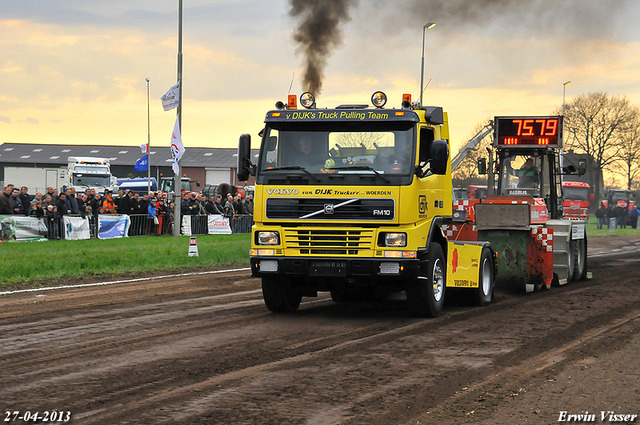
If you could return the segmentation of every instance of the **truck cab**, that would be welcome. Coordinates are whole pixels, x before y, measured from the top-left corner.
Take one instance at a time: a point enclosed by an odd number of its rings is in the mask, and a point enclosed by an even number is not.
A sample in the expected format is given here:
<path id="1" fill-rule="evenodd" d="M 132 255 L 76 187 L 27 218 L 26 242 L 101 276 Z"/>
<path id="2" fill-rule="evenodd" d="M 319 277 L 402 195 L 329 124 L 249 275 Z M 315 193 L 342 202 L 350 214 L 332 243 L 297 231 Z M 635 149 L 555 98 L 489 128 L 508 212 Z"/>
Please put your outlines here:
<path id="1" fill-rule="evenodd" d="M 109 158 L 79 157 L 68 157 L 67 180 L 64 188 L 73 186 L 76 190 L 76 193 L 83 193 L 88 189 L 93 189 L 98 193 L 102 194 L 107 189 L 118 192 L 117 178 L 111 174 Z"/>
<path id="2" fill-rule="evenodd" d="M 563 181 L 562 185 L 563 193 L 563 215 L 567 218 L 577 218 L 588 219 L 589 215 L 589 206 L 590 202 L 593 198 L 591 191 L 590 185 L 586 183 L 577 181 Z"/>

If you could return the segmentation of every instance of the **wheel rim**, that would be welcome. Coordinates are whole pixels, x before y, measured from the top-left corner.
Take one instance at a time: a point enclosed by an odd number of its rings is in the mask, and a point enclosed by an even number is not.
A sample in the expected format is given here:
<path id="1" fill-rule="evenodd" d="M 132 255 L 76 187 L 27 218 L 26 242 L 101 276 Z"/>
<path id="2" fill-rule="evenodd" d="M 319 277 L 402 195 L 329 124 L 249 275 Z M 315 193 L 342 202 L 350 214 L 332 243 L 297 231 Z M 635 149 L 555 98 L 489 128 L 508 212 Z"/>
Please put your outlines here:
<path id="1" fill-rule="evenodd" d="M 444 274 L 442 266 L 440 259 L 437 259 L 434 264 L 433 271 L 432 281 L 433 291 L 433 296 L 436 302 L 438 302 L 442 299 L 444 290 Z"/>
<path id="2" fill-rule="evenodd" d="M 490 293 L 491 287 L 491 271 L 487 265 L 489 261 L 485 258 L 483 261 L 482 266 L 482 277 L 481 275 L 482 283 L 481 281 L 483 293 L 484 295 L 488 295 Z"/>

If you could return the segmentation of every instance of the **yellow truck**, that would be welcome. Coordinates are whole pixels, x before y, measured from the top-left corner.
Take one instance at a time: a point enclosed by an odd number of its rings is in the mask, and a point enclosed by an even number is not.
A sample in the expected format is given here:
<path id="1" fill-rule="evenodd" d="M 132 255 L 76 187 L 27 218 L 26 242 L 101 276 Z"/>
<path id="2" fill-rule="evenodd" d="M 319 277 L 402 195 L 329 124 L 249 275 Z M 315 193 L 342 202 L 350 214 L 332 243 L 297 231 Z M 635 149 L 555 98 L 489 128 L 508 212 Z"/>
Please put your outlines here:
<path id="1" fill-rule="evenodd" d="M 317 296 L 318 292 L 329 291 L 335 302 L 385 297 L 393 293 L 406 293 L 408 308 L 417 315 L 436 317 L 441 311 L 446 295 L 471 291 L 478 305 L 486 305 L 492 301 L 496 265 L 494 250 L 488 242 L 448 242 L 441 227 L 452 219 L 452 186 L 448 118 L 442 108 L 411 103 L 411 95 L 404 94 L 400 108 L 385 108 L 387 97 L 382 91 L 372 94 L 371 104 L 342 105 L 332 109 L 319 109 L 312 93 L 300 95 L 300 110 L 296 96 L 290 95 L 286 104 L 278 102 L 275 109 L 266 114 L 259 155 L 255 164 L 251 155 L 251 138 L 247 133 L 240 137 L 238 156 L 238 177 L 241 182 L 255 174 L 254 224 L 252 229 L 250 255 L 252 276 L 261 278 L 264 301 L 268 309 L 274 312 L 292 312 L 297 310 L 303 296 Z"/>

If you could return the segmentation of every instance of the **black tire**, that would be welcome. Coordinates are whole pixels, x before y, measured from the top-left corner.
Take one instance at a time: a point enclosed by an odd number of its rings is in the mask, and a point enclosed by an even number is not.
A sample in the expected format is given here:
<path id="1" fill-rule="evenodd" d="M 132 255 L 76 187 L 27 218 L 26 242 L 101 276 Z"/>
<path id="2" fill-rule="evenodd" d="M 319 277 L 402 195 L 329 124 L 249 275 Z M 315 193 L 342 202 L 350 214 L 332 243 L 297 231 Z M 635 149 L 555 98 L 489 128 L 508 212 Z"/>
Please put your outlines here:
<path id="1" fill-rule="evenodd" d="M 476 294 L 476 301 L 479 306 L 485 306 L 491 303 L 493 298 L 494 282 L 494 264 L 490 249 L 485 247 L 482 251 L 479 270 L 479 285 Z"/>
<path id="2" fill-rule="evenodd" d="M 446 280 L 446 264 L 444 254 L 442 248 L 439 244 L 431 242 L 427 256 L 428 270 L 425 276 L 419 276 L 414 285 L 407 290 L 407 299 L 408 305 L 412 313 L 421 316 L 426 316 L 437 317 L 440 313 L 444 304 Z"/>
<path id="3" fill-rule="evenodd" d="M 284 280 L 280 282 L 275 282 L 274 278 L 266 278 L 262 277 L 262 287 L 263 297 L 266 307 L 271 311 L 277 313 L 282 313 L 295 312 L 298 308 L 300 304 L 302 296 L 295 291 L 288 280 Z"/>
<path id="4" fill-rule="evenodd" d="M 567 284 L 573 280 L 575 265 L 576 253 L 577 249 L 576 242 L 572 239 L 570 239 L 568 247 L 568 257 L 567 280 Z"/>
<path id="5" fill-rule="evenodd" d="M 580 239 L 575 241 L 576 249 L 574 253 L 574 261 L 573 280 L 583 280 L 586 278 L 587 250 L 587 246 L 586 239 Z"/>

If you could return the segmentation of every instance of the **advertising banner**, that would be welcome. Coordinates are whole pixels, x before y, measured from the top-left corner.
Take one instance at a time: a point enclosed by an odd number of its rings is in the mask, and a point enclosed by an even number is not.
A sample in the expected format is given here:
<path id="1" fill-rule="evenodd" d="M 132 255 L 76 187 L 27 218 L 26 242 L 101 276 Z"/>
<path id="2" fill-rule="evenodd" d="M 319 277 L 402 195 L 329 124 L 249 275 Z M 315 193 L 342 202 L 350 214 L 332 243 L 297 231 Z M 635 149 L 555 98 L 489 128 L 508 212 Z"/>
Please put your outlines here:
<path id="1" fill-rule="evenodd" d="M 208 215 L 208 234 L 233 234 L 229 223 L 229 218 L 224 217 L 221 215 Z"/>
<path id="2" fill-rule="evenodd" d="M 63 216 L 64 226 L 64 239 L 71 240 L 90 239 L 90 233 L 89 220 L 88 218 Z"/>
<path id="3" fill-rule="evenodd" d="M 98 238 L 101 239 L 117 238 L 128 237 L 128 231 L 130 224 L 130 219 L 128 215 L 99 214 L 98 217 Z"/>
<path id="4" fill-rule="evenodd" d="M 1 223 L 0 226 L 3 240 L 7 241 L 13 239 L 17 241 L 42 241 L 46 240 L 47 228 L 43 219 L 38 219 L 34 217 L 20 216 L 13 215 L 11 216 L 0 216 Z"/>

